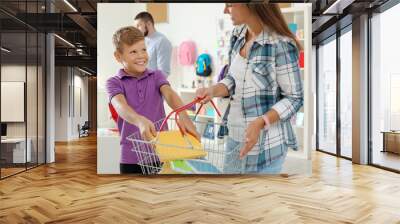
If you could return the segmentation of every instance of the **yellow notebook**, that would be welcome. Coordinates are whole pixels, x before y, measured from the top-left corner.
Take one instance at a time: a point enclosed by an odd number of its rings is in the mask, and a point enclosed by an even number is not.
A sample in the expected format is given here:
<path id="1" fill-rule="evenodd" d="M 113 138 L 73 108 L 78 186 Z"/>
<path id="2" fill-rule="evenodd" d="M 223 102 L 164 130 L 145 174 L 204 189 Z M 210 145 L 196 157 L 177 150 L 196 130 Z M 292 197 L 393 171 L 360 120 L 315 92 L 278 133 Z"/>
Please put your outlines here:
<path id="1" fill-rule="evenodd" d="M 200 142 L 192 136 L 187 133 L 186 138 L 191 144 L 191 145 L 186 141 L 179 131 L 164 131 L 159 133 L 158 140 L 156 144 L 155 142 L 156 150 L 157 154 L 161 162 L 165 162 L 175 160 L 190 159 L 194 159 L 203 157 L 207 155 L 207 154 L 202 147 Z M 192 147 L 193 145 L 193 149 L 187 147 Z"/>

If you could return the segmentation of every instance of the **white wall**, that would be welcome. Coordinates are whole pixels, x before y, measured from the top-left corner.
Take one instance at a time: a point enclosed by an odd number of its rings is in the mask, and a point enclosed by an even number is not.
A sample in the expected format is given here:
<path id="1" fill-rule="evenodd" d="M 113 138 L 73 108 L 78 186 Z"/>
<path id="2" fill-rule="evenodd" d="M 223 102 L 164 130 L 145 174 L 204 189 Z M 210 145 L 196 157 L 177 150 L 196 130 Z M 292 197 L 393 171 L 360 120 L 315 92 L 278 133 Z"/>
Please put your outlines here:
<path id="1" fill-rule="evenodd" d="M 80 73 L 76 74 L 77 70 L 75 70 L 74 81 L 73 86 L 74 84 L 74 90 L 73 94 L 76 94 L 70 97 L 74 99 L 73 105 L 74 103 L 74 107 L 73 109 L 75 113 L 72 113 L 73 116 L 71 120 L 71 126 L 72 128 L 70 134 L 72 138 L 78 138 L 79 136 L 78 127 L 77 129 L 78 123 L 81 127 L 83 125 L 85 121 L 88 121 L 88 77 L 86 76 L 82 76 L 82 73 Z M 80 93 L 77 92 L 80 90 Z"/>
<path id="2" fill-rule="evenodd" d="M 79 121 L 82 125 L 85 121 L 88 121 L 89 105 L 89 101 L 88 103 L 89 97 L 88 99 L 89 94 L 88 85 L 88 77 L 86 76 L 75 76 L 75 85 L 81 88 L 81 98 L 82 114 Z"/>
<path id="3" fill-rule="evenodd" d="M 88 119 L 88 78 L 84 76 L 79 70 L 68 67 L 56 67 L 55 87 L 55 124 L 56 126 L 55 141 L 67 141 L 78 138 L 78 124 L 83 125 Z M 79 98 L 77 97 L 77 87 L 81 89 L 81 103 L 78 102 Z M 75 106 L 80 104 L 82 107 L 82 114 L 79 113 L 79 108 Z"/>
<path id="4" fill-rule="evenodd" d="M 68 67 L 56 67 L 55 70 L 55 128 L 55 141 L 67 141 L 68 139 L 67 121 L 68 113 L 68 89 L 69 79 L 68 74 Z"/>

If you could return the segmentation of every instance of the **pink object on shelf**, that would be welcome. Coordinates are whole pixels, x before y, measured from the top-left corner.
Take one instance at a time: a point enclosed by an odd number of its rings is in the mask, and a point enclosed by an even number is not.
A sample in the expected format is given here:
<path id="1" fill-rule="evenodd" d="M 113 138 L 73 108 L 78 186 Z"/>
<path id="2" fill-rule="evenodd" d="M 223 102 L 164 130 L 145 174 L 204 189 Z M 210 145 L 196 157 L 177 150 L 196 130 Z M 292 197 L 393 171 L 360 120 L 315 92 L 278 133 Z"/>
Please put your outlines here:
<path id="1" fill-rule="evenodd" d="M 196 48 L 196 44 L 192 41 L 185 41 L 181 43 L 178 50 L 178 60 L 181 65 L 193 65 L 195 62 L 197 57 Z"/>

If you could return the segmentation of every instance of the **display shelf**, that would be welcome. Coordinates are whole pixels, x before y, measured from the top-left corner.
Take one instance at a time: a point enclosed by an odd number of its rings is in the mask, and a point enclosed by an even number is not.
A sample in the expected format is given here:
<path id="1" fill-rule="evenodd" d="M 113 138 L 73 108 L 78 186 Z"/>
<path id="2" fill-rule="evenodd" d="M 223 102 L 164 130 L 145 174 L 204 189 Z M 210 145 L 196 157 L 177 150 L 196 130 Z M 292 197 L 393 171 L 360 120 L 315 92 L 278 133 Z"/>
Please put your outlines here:
<path id="1" fill-rule="evenodd" d="M 190 93 L 195 94 L 196 93 L 196 89 L 194 88 L 179 88 L 178 91 L 180 93 Z"/>
<path id="2" fill-rule="evenodd" d="M 215 116 L 204 115 L 198 114 L 196 117 L 197 118 L 214 119 L 215 119 Z M 195 113 L 194 115 L 194 113 L 189 113 L 187 114 L 191 117 L 195 117 Z"/>
<path id="3" fill-rule="evenodd" d="M 309 88 L 310 80 L 305 80 L 304 77 L 310 77 L 309 72 L 310 74 L 311 48 L 311 33 L 310 31 L 311 27 L 309 24 L 310 22 L 311 12 L 310 8 L 308 4 L 304 4 L 300 5 L 296 4 L 292 4 L 291 7 L 286 8 L 282 8 L 281 10 L 285 19 L 288 24 L 297 24 L 295 25 L 291 25 L 291 28 L 298 39 L 302 45 L 304 50 L 304 67 L 300 69 L 300 76 L 303 82 L 304 86 L 304 105 L 300 108 L 299 112 L 302 112 L 303 114 L 301 125 L 293 123 L 293 128 L 297 136 L 298 141 L 299 145 L 299 151 L 291 153 L 297 156 L 310 159 L 311 151 L 310 141 L 312 126 L 310 126 L 310 117 L 309 113 L 314 110 L 311 109 L 312 104 L 306 101 L 309 100 Z"/>

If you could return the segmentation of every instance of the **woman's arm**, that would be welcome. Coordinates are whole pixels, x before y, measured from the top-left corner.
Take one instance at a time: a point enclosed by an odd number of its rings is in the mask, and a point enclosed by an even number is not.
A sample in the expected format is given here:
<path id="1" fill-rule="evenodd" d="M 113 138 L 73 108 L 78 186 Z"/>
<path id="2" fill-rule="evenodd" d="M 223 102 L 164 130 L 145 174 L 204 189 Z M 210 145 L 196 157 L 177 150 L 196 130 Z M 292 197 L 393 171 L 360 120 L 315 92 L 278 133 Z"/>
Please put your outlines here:
<path id="1" fill-rule="evenodd" d="M 221 83 L 218 83 L 208 88 L 200 88 L 196 90 L 196 96 L 200 98 L 202 98 L 202 103 L 207 103 L 215 97 L 225 97 L 231 95 L 231 94 L 228 88 L 225 84 Z"/>
<path id="2" fill-rule="evenodd" d="M 228 92 L 228 87 L 222 83 L 218 83 L 214 85 L 211 88 L 212 93 L 213 97 L 225 97 L 230 95 L 229 90 Z"/>
<path id="3" fill-rule="evenodd" d="M 262 116 L 256 120 L 259 126 L 264 127 L 268 122 L 267 126 L 280 120 L 285 121 L 289 119 L 296 114 L 303 104 L 303 85 L 302 81 L 300 77 L 300 71 L 298 61 L 298 50 L 295 44 L 286 42 L 282 42 L 277 45 L 276 52 L 276 72 L 277 82 L 283 98 L 279 101 L 265 114 L 264 119 Z"/>
<path id="4" fill-rule="evenodd" d="M 298 52 L 296 45 L 289 42 L 281 42 L 277 45 L 275 58 L 276 64 L 276 79 L 280 90 L 281 90 L 280 94 L 284 97 L 275 104 L 271 108 L 276 111 L 279 116 L 279 120 L 286 121 L 296 114 L 303 104 L 303 83 L 301 79 L 300 69 L 298 61 L 299 57 Z"/>
<path id="5" fill-rule="evenodd" d="M 269 109 L 271 110 L 267 111 L 263 117 L 260 117 L 255 120 L 254 121 L 257 128 L 261 129 L 268 125 L 268 126 L 280 120 L 278 112 L 273 109 Z"/>

